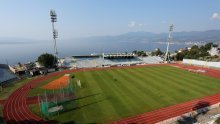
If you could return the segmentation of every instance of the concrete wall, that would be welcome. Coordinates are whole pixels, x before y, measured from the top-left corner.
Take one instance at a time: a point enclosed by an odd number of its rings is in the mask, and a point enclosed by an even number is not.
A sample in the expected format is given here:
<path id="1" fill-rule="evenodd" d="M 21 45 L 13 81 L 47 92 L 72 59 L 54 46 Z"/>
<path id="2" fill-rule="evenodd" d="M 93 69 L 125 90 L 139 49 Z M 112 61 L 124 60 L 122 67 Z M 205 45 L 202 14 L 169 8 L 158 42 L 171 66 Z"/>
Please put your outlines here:
<path id="1" fill-rule="evenodd" d="M 210 62 L 198 60 L 192 59 L 183 59 L 183 63 L 182 61 L 183 64 L 195 65 L 209 67 L 220 68 L 220 62 Z"/>

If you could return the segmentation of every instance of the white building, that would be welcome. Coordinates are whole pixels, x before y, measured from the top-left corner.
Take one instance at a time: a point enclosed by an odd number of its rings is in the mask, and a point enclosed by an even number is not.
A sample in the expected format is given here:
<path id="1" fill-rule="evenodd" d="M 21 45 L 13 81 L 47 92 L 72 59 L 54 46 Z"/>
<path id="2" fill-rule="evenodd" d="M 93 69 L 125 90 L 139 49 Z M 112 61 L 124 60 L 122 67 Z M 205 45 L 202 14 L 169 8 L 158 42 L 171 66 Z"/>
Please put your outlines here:
<path id="1" fill-rule="evenodd" d="M 220 54 L 220 48 L 218 47 L 213 47 L 208 51 L 211 56 L 215 56 L 215 55 L 219 56 Z"/>

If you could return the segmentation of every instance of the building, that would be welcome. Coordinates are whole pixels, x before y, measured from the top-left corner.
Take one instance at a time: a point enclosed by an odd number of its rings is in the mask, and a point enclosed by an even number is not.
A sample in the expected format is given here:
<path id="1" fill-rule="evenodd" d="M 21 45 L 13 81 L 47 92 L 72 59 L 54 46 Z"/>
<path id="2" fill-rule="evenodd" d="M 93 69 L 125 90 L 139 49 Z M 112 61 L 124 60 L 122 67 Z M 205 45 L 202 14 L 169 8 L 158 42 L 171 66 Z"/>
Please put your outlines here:
<path id="1" fill-rule="evenodd" d="M 208 51 L 211 56 L 219 56 L 220 54 L 220 47 L 210 47 L 212 48 Z"/>
<path id="2" fill-rule="evenodd" d="M 26 69 L 25 65 L 19 63 L 18 65 L 14 66 L 9 66 L 9 69 L 15 74 L 20 75 L 18 76 L 22 75 L 25 75 L 27 68 Z"/>

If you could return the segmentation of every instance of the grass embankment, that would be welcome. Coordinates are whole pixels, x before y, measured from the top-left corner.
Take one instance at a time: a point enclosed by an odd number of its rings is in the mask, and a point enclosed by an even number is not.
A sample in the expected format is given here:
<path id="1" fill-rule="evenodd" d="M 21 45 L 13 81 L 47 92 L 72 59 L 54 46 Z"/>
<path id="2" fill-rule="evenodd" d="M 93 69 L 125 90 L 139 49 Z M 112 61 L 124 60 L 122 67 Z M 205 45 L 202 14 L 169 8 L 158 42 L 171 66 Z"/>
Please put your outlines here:
<path id="1" fill-rule="evenodd" d="M 190 72 L 176 68 L 167 66 L 159 66 L 157 67 L 144 67 L 130 68 L 94 71 L 82 72 L 74 73 L 75 77 L 72 81 L 77 99 L 71 101 L 64 104 L 64 112 L 60 113 L 57 115 L 49 117 L 48 119 L 57 120 L 63 123 L 106 123 L 126 117 L 131 116 L 161 108 L 208 95 L 214 94 L 220 92 L 220 86 L 219 79 L 214 78 Z M 30 106 L 32 111 L 39 114 L 39 109 L 37 109 L 38 105 Z M 82 84 L 82 88 L 76 87 L 76 80 L 80 79 Z M 40 91 L 40 89 L 34 89 Z"/>

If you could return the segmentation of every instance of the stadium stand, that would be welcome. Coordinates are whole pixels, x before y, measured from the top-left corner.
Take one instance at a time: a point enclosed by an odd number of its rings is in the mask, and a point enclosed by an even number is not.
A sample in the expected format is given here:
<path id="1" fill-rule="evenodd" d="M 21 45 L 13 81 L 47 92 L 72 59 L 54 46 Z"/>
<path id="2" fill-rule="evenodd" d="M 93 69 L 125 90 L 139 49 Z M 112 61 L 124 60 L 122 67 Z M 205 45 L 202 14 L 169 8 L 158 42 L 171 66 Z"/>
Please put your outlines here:
<path id="1" fill-rule="evenodd" d="M 109 54 L 103 54 L 102 56 L 104 59 L 104 65 L 115 66 L 124 66 L 124 65 L 128 66 L 134 64 L 140 64 L 144 62 L 135 55 L 136 54 L 130 53 L 109 53 L 111 54 L 107 53 Z"/>
<path id="2" fill-rule="evenodd" d="M 4 85 L 5 83 L 17 78 L 16 75 L 11 72 L 8 66 L 9 65 L 1 64 L 0 65 L 0 85 Z"/>
<path id="3" fill-rule="evenodd" d="M 97 67 L 102 67 L 103 63 L 103 59 L 99 57 L 97 58 L 93 58 L 95 57 L 89 58 L 90 57 L 86 58 L 78 58 L 76 63 L 76 67 L 80 68 L 84 68 Z"/>
<path id="4" fill-rule="evenodd" d="M 140 64 L 144 62 L 140 59 L 135 57 L 133 58 L 121 58 L 107 59 L 104 60 L 106 65 L 112 65 L 110 66 L 119 65 L 127 65 L 136 64 Z"/>
<path id="5" fill-rule="evenodd" d="M 161 63 L 163 62 L 163 59 L 161 57 L 155 56 L 150 56 L 141 58 L 139 59 L 142 59 L 143 62 L 148 64 L 152 64 Z"/>
<path id="6" fill-rule="evenodd" d="M 76 59 L 75 59 L 72 57 L 67 57 L 63 59 L 61 59 L 61 66 L 66 67 L 72 68 L 73 66 L 73 68 L 76 67 Z"/>
<path id="7" fill-rule="evenodd" d="M 94 56 L 88 56 L 90 55 L 84 56 L 80 56 L 68 57 L 64 59 L 62 59 L 62 66 L 70 68 L 87 68 L 98 67 L 115 66 L 127 66 L 141 64 L 154 64 L 163 62 L 163 60 L 161 57 L 155 56 L 142 57 L 138 57 L 133 54 L 122 54 L 117 53 L 113 54 L 106 54 Z"/>

